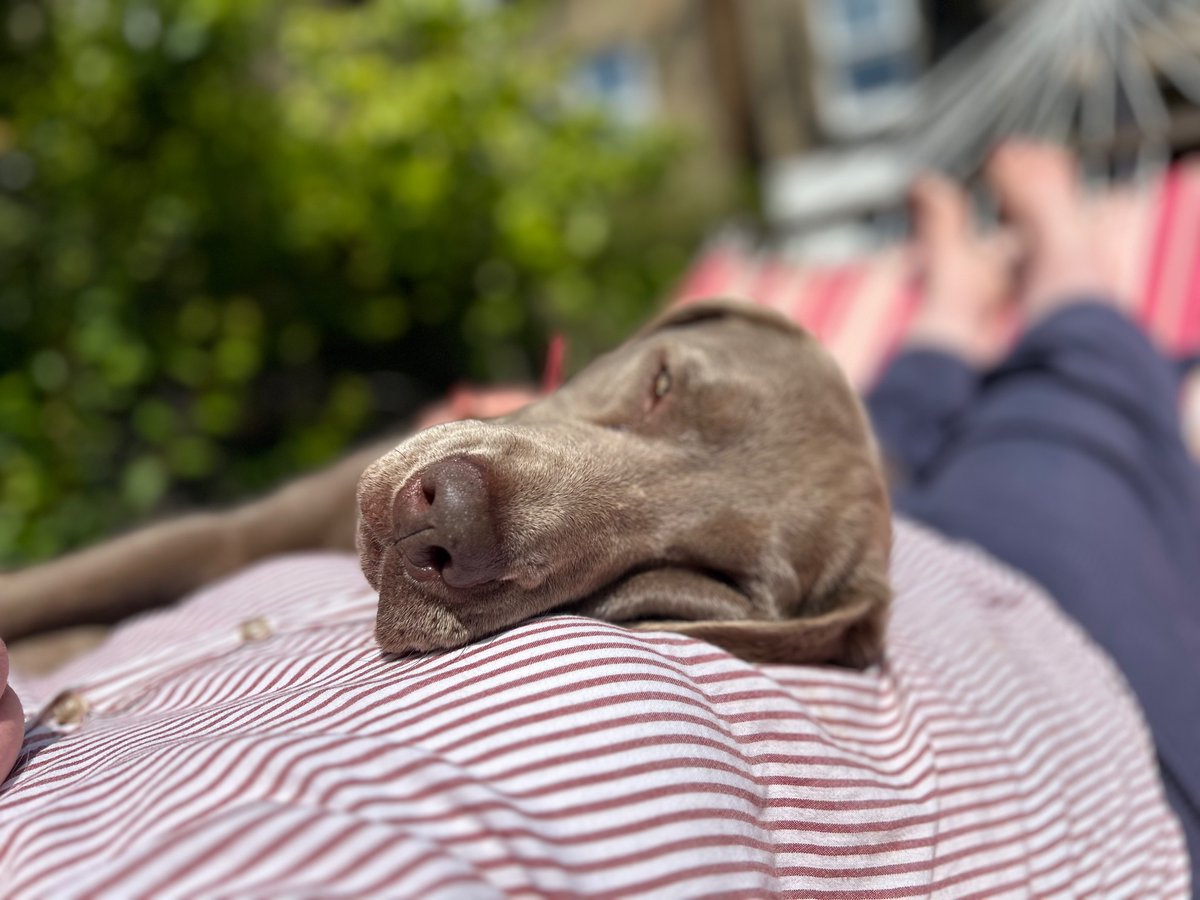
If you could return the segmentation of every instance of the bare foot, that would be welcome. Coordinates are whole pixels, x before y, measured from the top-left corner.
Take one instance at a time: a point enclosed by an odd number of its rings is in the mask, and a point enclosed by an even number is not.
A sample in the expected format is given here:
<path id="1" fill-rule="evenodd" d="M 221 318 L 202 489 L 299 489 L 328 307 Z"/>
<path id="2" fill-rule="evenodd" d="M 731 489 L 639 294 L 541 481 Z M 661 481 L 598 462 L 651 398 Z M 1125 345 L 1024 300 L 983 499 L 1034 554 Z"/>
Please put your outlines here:
<path id="1" fill-rule="evenodd" d="M 1142 242 L 1130 237 L 1139 234 L 1146 228 L 1146 218 L 1149 214 L 1149 202 L 1142 192 L 1128 186 L 1113 186 L 1090 197 L 1086 209 L 1093 250 L 1102 263 L 1106 280 L 1111 276 L 1116 304 L 1130 317 L 1135 316 L 1139 291 L 1143 274 Z"/>
<path id="2" fill-rule="evenodd" d="M 915 180 L 911 193 L 916 235 L 916 249 L 924 283 L 924 298 L 905 340 L 909 346 L 935 347 L 953 353 L 975 367 L 986 368 L 998 362 L 1008 347 L 1013 333 L 1011 294 L 1012 245 L 1003 235 L 981 236 L 973 229 L 967 196 L 956 184 L 938 175 L 924 175 Z"/>
<path id="3" fill-rule="evenodd" d="M 1046 144 L 1013 141 L 1004 144 L 993 154 L 986 167 L 986 174 L 1005 214 L 1022 242 L 1025 262 L 1019 290 L 1028 318 L 1033 321 L 1082 298 L 1108 300 L 1118 307 L 1119 278 L 1109 272 L 1094 232 L 1081 191 L 1075 158 L 1065 149 Z"/>

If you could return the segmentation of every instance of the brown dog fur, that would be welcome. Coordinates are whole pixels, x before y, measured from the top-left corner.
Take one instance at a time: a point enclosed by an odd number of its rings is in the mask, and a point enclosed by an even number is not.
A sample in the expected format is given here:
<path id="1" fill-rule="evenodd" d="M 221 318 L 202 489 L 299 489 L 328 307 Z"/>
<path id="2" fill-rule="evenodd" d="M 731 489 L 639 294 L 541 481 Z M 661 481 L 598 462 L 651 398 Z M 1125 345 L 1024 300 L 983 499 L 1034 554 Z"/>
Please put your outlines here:
<path id="1" fill-rule="evenodd" d="M 596 361 L 555 394 L 501 419 L 453 423 L 418 433 L 388 452 L 373 446 L 246 507 L 159 524 L 46 565 L 0 575 L 0 635 L 9 640 L 67 625 L 110 621 L 167 602 L 268 555 L 307 549 L 347 549 L 354 543 L 355 482 L 360 510 L 358 543 L 366 576 L 381 594 L 376 636 L 383 649 L 400 652 L 453 647 L 545 612 L 572 612 L 646 628 L 691 634 L 753 661 L 867 664 L 879 656 L 889 597 L 890 510 L 877 456 L 860 403 L 834 363 L 810 336 L 772 313 L 742 304 L 707 303 L 667 313 L 617 350 Z M 395 536 L 396 493 L 434 463 L 451 459 L 472 461 L 486 469 L 487 518 L 494 535 L 494 579 L 456 588 L 413 567 Z"/>
<path id="2" fill-rule="evenodd" d="M 547 611 L 566 611 L 698 636 L 751 661 L 869 663 L 879 654 L 889 595 L 890 509 L 878 459 L 861 406 L 835 363 L 814 339 L 782 318 L 754 307 L 712 303 L 672 311 L 616 351 L 596 361 L 557 393 L 501 419 L 452 423 L 419 433 L 367 468 L 360 483 L 360 549 L 365 573 L 381 596 L 376 634 L 381 647 L 397 652 L 452 647 Z M 487 514 L 493 521 L 497 577 L 461 588 L 422 573 L 396 539 L 394 520 L 399 491 L 425 471 L 448 460 L 465 460 L 486 472 Z"/>

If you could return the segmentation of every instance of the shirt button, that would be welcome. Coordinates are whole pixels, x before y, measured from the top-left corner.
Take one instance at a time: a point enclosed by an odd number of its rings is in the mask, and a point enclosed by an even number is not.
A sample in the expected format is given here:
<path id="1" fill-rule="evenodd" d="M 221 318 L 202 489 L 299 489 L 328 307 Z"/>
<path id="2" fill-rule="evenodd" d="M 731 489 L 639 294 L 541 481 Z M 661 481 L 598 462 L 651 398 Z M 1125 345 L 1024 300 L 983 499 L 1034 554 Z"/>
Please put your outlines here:
<path id="1" fill-rule="evenodd" d="M 57 698 L 53 703 L 50 710 L 51 717 L 56 724 L 63 727 L 77 725 L 84 719 L 90 708 L 90 704 L 85 696 L 77 691 L 66 691 Z"/>
<path id="2" fill-rule="evenodd" d="M 262 640 L 268 637 L 272 634 L 272 629 L 268 620 L 264 617 L 259 617 L 242 622 L 239 627 L 239 635 L 241 639 L 246 642 L 253 642 Z"/>

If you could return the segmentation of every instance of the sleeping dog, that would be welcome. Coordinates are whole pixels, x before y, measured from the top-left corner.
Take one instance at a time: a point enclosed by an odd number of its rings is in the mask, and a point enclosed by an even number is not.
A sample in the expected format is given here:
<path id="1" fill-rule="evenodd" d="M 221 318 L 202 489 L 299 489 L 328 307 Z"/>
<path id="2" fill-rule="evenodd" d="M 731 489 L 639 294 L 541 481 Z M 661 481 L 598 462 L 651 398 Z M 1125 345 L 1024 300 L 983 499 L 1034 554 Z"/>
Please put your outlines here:
<path id="1" fill-rule="evenodd" d="M 877 453 L 861 405 L 835 363 L 811 336 L 775 314 L 748 305 L 711 302 L 673 310 L 591 365 L 554 394 L 499 419 L 462 421 L 423 430 L 382 455 L 373 447 L 242 508 L 165 522 L 45 565 L 0 576 L 0 636 L 8 640 L 82 622 L 109 621 L 173 599 L 270 554 L 311 549 L 347 549 L 356 542 L 366 579 L 381 594 L 375 635 L 382 649 L 396 653 L 451 648 L 540 614 L 566 612 L 696 636 L 753 661 L 870 663 L 880 652 L 889 597 L 890 508 Z"/>

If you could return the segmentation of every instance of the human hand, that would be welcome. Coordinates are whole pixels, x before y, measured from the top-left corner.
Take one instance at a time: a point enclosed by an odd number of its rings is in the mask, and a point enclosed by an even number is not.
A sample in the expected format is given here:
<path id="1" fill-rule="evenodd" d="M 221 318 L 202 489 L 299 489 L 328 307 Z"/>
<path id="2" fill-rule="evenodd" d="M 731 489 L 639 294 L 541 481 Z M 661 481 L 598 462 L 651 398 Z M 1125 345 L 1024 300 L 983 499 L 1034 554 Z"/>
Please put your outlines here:
<path id="1" fill-rule="evenodd" d="M 12 769 L 23 741 L 24 727 L 23 709 L 19 699 L 7 681 L 9 662 L 7 650 L 2 640 L 0 642 L 0 781 L 4 780 Z"/>

